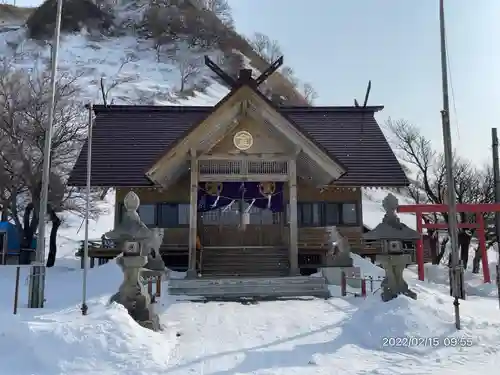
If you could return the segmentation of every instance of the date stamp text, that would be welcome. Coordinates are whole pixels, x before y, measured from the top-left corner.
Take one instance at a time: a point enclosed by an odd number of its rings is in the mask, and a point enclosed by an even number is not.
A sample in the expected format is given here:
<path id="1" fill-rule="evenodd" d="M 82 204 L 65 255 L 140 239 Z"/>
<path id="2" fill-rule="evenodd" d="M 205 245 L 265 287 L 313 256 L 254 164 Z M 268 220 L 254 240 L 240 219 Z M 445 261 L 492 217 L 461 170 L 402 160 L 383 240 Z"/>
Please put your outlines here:
<path id="1" fill-rule="evenodd" d="M 456 336 L 432 337 L 408 336 L 388 336 L 386 337 L 382 337 L 381 342 L 381 347 L 394 348 L 399 348 L 434 347 L 470 347 L 474 345 L 473 338 L 466 336 L 454 337 Z"/>

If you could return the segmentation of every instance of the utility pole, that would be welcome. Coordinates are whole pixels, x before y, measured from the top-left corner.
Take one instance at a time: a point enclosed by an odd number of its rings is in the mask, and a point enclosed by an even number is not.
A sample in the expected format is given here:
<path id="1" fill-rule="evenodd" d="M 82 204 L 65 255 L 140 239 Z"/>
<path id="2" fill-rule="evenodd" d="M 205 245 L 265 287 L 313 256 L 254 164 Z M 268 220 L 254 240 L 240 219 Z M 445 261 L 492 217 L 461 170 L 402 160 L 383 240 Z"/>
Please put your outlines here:
<path id="1" fill-rule="evenodd" d="M 85 226 L 84 255 L 83 253 L 83 269 L 82 292 L 82 308 L 81 306 L 82 315 L 87 315 L 88 311 L 87 298 L 87 282 L 88 258 L 89 236 L 89 220 L 90 202 L 91 186 L 92 144 L 93 111 L 93 106 L 91 102 L 88 107 L 88 127 L 87 150 L 87 188 L 86 193 Z"/>
<path id="2" fill-rule="evenodd" d="M 459 257 L 457 212 L 455 186 L 455 181 L 453 173 L 453 155 L 449 108 L 448 79 L 447 57 L 444 10 L 444 0 L 440 0 L 439 7 L 440 31 L 441 64 L 442 74 L 443 108 L 441 112 L 442 118 L 442 126 L 446 175 L 449 218 L 448 222 L 451 246 L 451 255 L 450 283 L 452 294 L 454 298 L 455 325 L 457 330 L 461 330 L 459 307 L 459 297 L 463 297 L 463 271 Z"/>
<path id="3" fill-rule="evenodd" d="M 56 80 L 61 23 L 62 8 L 63 0 L 58 0 L 54 36 L 54 42 L 52 50 L 51 73 L 51 90 L 50 105 L 48 109 L 48 122 L 45 131 L 45 137 L 43 159 L 42 182 L 41 195 L 39 213 L 38 238 L 37 237 L 36 259 L 37 265 L 31 267 L 30 282 L 29 307 L 34 308 L 42 308 L 44 303 L 45 271 L 45 224 L 47 211 L 48 197 L 48 192 L 50 173 L 51 147 L 53 132 L 54 108 L 55 104 L 56 84 Z"/>
<path id="4" fill-rule="evenodd" d="M 493 166 L 494 181 L 495 203 L 500 203 L 500 176 L 498 148 L 499 144 L 498 143 L 497 128 L 492 128 L 492 144 Z M 500 212 L 495 212 L 495 228 L 496 238 L 498 257 L 496 269 L 497 294 L 499 301 L 499 308 L 500 306 Z"/>

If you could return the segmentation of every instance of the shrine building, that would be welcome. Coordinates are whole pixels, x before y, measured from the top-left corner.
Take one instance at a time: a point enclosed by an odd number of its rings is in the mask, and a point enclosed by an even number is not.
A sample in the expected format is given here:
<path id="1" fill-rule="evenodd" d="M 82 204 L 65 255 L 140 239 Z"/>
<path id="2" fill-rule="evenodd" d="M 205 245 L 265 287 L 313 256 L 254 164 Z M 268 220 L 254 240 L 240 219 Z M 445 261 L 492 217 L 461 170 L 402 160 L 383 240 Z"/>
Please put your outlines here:
<path id="1" fill-rule="evenodd" d="M 284 276 L 310 272 L 324 265 L 326 252 L 332 247 L 326 235 L 327 228 L 334 226 L 348 239 L 352 251 L 362 254 L 377 253 L 377 245 L 362 243 L 362 188 L 400 188 L 408 186 L 409 182 L 374 117 L 383 106 L 325 107 L 298 107 L 278 106 L 262 94 L 258 87 L 277 68 L 275 63 L 258 78 L 253 78 L 251 70 L 242 70 L 238 78 L 232 79 L 212 63 L 211 67 L 231 88 L 230 92 L 213 107 L 187 106 L 141 106 L 127 105 L 93 106 L 95 117 L 92 133 L 91 186 L 116 189 L 115 224 L 119 222 L 123 209 L 123 200 L 128 191 L 134 191 L 140 198 L 139 216 L 147 226 L 165 228 L 164 242 L 160 250 L 168 268 L 187 271 L 188 277 L 207 276 Z M 70 186 L 86 187 L 87 148 L 85 144 L 70 176 Z M 89 256 L 96 258 L 113 258 L 119 250 L 100 248 L 96 245 L 90 249 Z"/>

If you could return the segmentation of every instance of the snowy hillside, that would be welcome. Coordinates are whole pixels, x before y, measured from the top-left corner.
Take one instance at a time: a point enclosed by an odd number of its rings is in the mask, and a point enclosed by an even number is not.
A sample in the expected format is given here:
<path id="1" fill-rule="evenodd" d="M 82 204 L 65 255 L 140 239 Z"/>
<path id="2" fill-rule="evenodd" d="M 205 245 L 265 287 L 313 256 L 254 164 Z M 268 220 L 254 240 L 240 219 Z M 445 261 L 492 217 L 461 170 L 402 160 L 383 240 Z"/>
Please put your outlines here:
<path id="1" fill-rule="evenodd" d="M 78 34 L 74 35 L 64 35 L 61 42 L 60 63 L 61 75 L 66 73 L 73 77 L 78 77 L 78 83 L 82 90 L 81 103 L 94 102 L 103 102 L 100 90 L 100 81 L 101 77 L 105 79 L 106 85 L 111 85 L 115 82 L 121 82 L 109 93 L 115 104 L 131 104 L 136 102 L 155 104 L 186 104 L 184 100 L 173 94 L 180 81 L 180 74 L 178 68 L 168 63 L 160 63 L 156 61 L 155 51 L 149 41 L 143 41 L 131 36 L 127 36 L 112 38 L 105 38 L 97 42 L 91 40 L 85 35 Z M 9 45 L 20 43 L 19 49 L 22 53 L 12 55 L 17 66 L 29 69 L 33 69 L 33 55 L 38 56 L 40 64 L 49 58 L 49 49 L 41 46 L 37 43 L 25 39 L 25 30 L 21 28 L 0 33 L 0 55 L 8 56 L 12 51 Z M 227 93 L 227 89 L 211 79 L 206 93 L 195 93 L 193 105 L 213 105 Z"/>
<path id="2" fill-rule="evenodd" d="M 77 82 L 82 91 L 80 97 L 82 103 L 102 103 L 101 78 L 108 93 L 107 102 L 117 104 L 170 104 L 213 105 L 229 91 L 213 79 L 213 74 L 203 64 L 203 56 L 208 53 L 216 62 L 223 52 L 215 50 L 196 53 L 186 46 L 179 44 L 175 46 L 177 50 L 175 56 L 159 59 L 153 40 L 139 37 L 132 32 L 111 36 L 98 35 L 83 28 L 81 32 L 72 34 L 62 33 L 59 56 L 59 74 L 77 78 Z M 9 65 L 29 70 L 44 68 L 50 59 L 50 47 L 47 41 L 32 40 L 27 37 L 28 29 L 24 26 L 25 18 L 13 18 L 6 13 L 0 15 L 0 55 Z M 120 18 L 117 22 L 127 22 L 138 21 L 143 15 L 144 7 L 134 7 L 131 11 L 124 7 L 115 11 Z"/>
<path id="3" fill-rule="evenodd" d="M 107 97 L 107 104 L 137 104 L 214 105 L 229 91 L 214 79 L 214 73 L 203 64 L 203 57 L 207 55 L 220 64 L 233 75 L 241 68 L 252 68 L 257 75 L 269 65 L 259 57 L 245 39 L 228 29 L 220 40 L 227 44 L 224 51 L 216 47 L 200 49 L 188 45 L 183 41 L 170 42 L 160 45 L 158 39 L 147 37 L 147 33 L 138 31 L 147 22 L 145 16 L 151 2 L 144 0 L 132 0 L 113 8 L 115 32 L 103 33 L 83 26 L 79 32 L 62 32 L 59 53 L 59 74 L 74 78 L 82 91 L 80 97 L 82 103 L 103 103 L 101 80 Z M 26 25 L 26 18 L 36 10 L 2 5 L 5 9 L 0 9 L 0 55 L 3 63 L 30 71 L 45 69 L 50 59 L 50 39 L 33 39 L 27 38 L 31 31 Z M 276 73 L 267 81 L 272 89 L 298 103 L 305 103 L 303 98 L 287 79 Z M 210 38 L 199 31 L 197 38 Z"/>

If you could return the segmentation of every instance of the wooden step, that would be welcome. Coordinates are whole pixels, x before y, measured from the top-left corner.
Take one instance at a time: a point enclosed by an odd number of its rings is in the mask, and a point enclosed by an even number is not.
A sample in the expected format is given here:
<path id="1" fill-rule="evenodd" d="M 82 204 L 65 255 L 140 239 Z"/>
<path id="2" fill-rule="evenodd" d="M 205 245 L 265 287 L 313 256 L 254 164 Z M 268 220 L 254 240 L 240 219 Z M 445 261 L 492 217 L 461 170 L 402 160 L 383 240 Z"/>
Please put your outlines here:
<path id="1" fill-rule="evenodd" d="M 225 298 L 229 299 L 240 298 L 249 298 L 253 297 L 260 298 L 268 298 L 272 297 L 276 298 L 293 297 L 308 297 L 329 298 L 329 294 L 328 289 L 322 288 L 295 289 L 277 288 L 274 289 L 270 288 L 261 288 L 244 289 L 234 290 L 223 288 L 216 288 L 188 291 L 181 289 L 170 289 L 169 291 L 170 295 L 178 295 L 194 297 L 217 298 Z"/>
<path id="2" fill-rule="evenodd" d="M 273 260 L 288 260 L 289 258 L 288 256 L 278 255 L 263 256 L 255 255 L 228 255 L 224 254 L 218 255 L 210 255 L 206 256 L 205 253 L 202 257 L 202 259 L 207 260 L 236 260 L 240 259 L 260 261 Z"/>
<path id="3" fill-rule="evenodd" d="M 266 263 L 287 262 L 289 258 L 287 257 L 272 257 L 268 258 L 248 256 L 243 256 L 239 256 L 229 257 L 228 256 L 212 257 L 203 257 L 203 263 L 218 262 L 216 263 L 233 262 L 239 262 L 243 261 L 245 262 Z"/>
<path id="4" fill-rule="evenodd" d="M 288 275 L 291 269 L 287 268 L 278 268 L 254 269 L 250 268 L 246 269 L 226 269 L 216 268 L 214 269 L 203 269 L 199 272 L 203 275 L 211 275 L 217 277 L 217 276 L 228 275 L 232 274 L 236 276 L 250 275 L 255 276 L 270 276 L 275 275 L 279 276 Z"/>
<path id="5" fill-rule="evenodd" d="M 212 253 L 231 253 L 247 254 L 249 253 L 266 255 L 264 254 L 285 254 L 289 251 L 285 248 L 273 248 L 269 249 L 253 248 L 247 248 L 243 247 L 239 248 L 237 247 L 225 248 L 217 248 L 203 249 L 203 252 L 207 254 Z"/>
<path id="6" fill-rule="evenodd" d="M 202 275 L 219 276 L 225 278 L 233 276 L 237 277 L 248 276 L 285 276 L 289 274 L 289 261 L 288 250 L 285 248 L 252 248 L 218 247 L 214 248 L 204 249 L 202 256 L 202 262 L 201 271 Z"/>
<path id="7" fill-rule="evenodd" d="M 237 298 L 254 297 L 267 298 L 271 297 L 275 298 L 284 297 L 305 297 L 310 296 L 324 298 L 328 298 L 329 294 L 327 285 L 325 279 L 312 277 L 297 276 L 295 277 L 283 277 L 225 278 L 220 278 L 214 279 L 206 278 L 187 280 L 170 280 L 169 285 L 169 294 L 176 295 L 197 296 L 211 298 Z"/>
<path id="8" fill-rule="evenodd" d="M 208 260 L 203 260 L 203 267 L 212 265 L 231 266 L 255 266 L 278 265 L 288 265 L 289 263 L 288 259 L 278 260 L 272 260 L 250 261 L 252 260 L 243 261 L 239 259 L 230 259 L 226 260 L 226 259 L 221 260 L 217 259 L 210 259 Z"/>
<path id="9" fill-rule="evenodd" d="M 276 277 L 285 277 L 289 275 L 289 270 L 283 270 L 281 271 L 269 271 L 247 272 L 243 272 L 239 273 L 227 271 L 227 272 L 222 271 L 212 272 L 203 272 L 201 278 L 211 278 L 215 277 L 223 279 L 226 279 L 242 277 L 253 277 L 257 278 Z"/>

